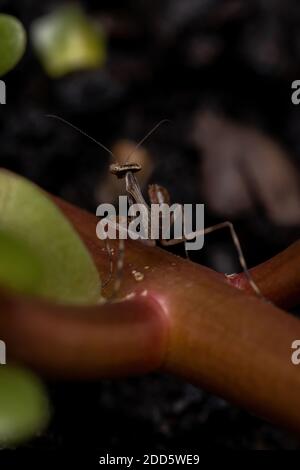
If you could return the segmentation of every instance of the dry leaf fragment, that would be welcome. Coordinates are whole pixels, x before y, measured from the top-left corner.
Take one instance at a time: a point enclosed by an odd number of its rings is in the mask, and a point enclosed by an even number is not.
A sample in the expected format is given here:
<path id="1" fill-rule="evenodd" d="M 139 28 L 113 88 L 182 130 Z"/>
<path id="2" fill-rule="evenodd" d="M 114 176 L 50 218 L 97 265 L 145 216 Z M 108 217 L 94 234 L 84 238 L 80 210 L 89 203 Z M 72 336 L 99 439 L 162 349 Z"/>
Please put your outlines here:
<path id="1" fill-rule="evenodd" d="M 257 201 L 261 205 L 272 222 L 279 225 L 292 226 L 300 225 L 300 197 L 299 174 L 285 151 L 269 137 L 254 128 L 236 123 L 210 111 L 200 112 L 196 117 L 193 138 L 197 147 L 203 151 L 202 178 L 201 186 L 206 201 L 212 210 L 223 217 L 230 217 L 249 212 Z"/>

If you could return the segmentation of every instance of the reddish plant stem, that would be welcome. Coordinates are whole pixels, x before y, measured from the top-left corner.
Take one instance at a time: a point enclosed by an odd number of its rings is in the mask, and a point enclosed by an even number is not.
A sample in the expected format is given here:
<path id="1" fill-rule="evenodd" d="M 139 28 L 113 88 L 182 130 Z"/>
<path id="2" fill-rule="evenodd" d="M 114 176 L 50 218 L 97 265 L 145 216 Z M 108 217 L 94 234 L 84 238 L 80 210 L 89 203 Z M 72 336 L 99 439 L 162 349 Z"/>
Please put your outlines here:
<path id="1" fill-rule="evenodd" d="M 68 378 L 117 377 L 149 372 L 156 369 L 161 365 L 167 341 L 168 326 L 162 311 L 158 304 L 151 299 L 138 298 L 117 303 L 108 303 L 101 306 L 80 307 L 55 305 L 42 301 L 16 296 L 1 292 L 0 297 L 0 325 L 1 339 L 6 340 L 8 354 L 12 354 L 14 360 L 19 360 L 34 368 L 52 375 Z"/>
<path id="2" fill-rule="evenodd" d="M 271 259 L 260 265 L 252 269 L 251 273 L 257 284 L 267 299 L 271 300 L 272 302 L 281 307 L 290 308 L 300 304 L 300 241 L 297 241 L 288 248 Z M 236 287 L 252 294 L 252 290 L 244 274 L 242 273 L 228 278 L 228 282 Z"/>
<path id="3" fill-rule="evenodd" d="M 291 363 L 291 344 L 296 339 L 300 339 L 300 321 L 277 308 L 229 285 L 224 276 L 155 248 L 146 247 L 140 243 L 128 241 L 126 245 L 125 266 L 120 296 L 132 296 L 132 301 L 97 307 L 80 308 L 51 306 L 38 302 L 33 306 L 22 299 L 12 300 L 4 296 L 1 303 L 0 328 L 1 335 L 8 341 L 8 349 L 19 359 L 39 368 L 59 375 L 81 377 L 118 376 L 145 372 L 159 367 L 166 371 L 171 372 L 222 396 L 255 413 L 293 430 L 300 431 L 300 378 L 299 369 Z M 106 277 L 108 270 L 107 254 L 95 234 L 97 218 L 61 201 L 55 200 L 80 234 L 93 256 L 102 278 Z M 141 282 L 137 282 L 134 272 L 140 272 L 144 278 Z"/>
<path id="4" fill-rule="evenodd" d="M 175 257 L 159 249 L 152 249 L 129 241 L 126 246 L 126 265 L 121 295 L 139 290 L 143 290 L 160 302 L 165 311 L 170 323 L 170 335 L 163 368 L 226 398 L 253 412 L 291 429 L 300 431 L 300 372 L 291 362 L 291 344 L 296 339 L 300 339 L 300 321 L 272 305 L 231 287 L 223 276 L 205 268 Z M 62 202 L 61 206 L 88 245 L 103 276 L 104 257 L 98 242 L 93 234 L 96 222 L 94 216 L 87 216 Z M 141 272 L 145 277 L 139 288 L 132 274 L 132 270 Z M 283 286 L 284 291 L 288 291 L 288 283 Z M 293 279 L 293 269 L 289 280 Z M 287 297 L 284 293 L 282 299 Z M 285 253 L 285 259 L 289 258 Z"/>

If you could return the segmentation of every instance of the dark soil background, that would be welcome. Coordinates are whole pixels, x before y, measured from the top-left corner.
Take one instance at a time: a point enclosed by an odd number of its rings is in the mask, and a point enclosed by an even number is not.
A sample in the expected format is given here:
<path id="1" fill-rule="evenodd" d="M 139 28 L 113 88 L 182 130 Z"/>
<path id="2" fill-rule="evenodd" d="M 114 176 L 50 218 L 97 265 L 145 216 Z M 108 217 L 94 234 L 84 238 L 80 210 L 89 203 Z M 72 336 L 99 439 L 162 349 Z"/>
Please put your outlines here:
<path id="1" fill-rule="evenodd" d="M 300 54 L 300 6 L 298 0 L 258 0 L 251 2 L 244 0 L 172 0 L 101 1 L 81 1 L 89 13 L 103 24 L 108 36 L 108 60 L 106 66 L 98 70 L 77 72 L 53 81 L 44 73 L 29 43 L 25 57 L 15 70 L 6 76 L 8 104 L 0 108 L 0 165 L 26 176 L 47 190 L 93 212 L 100 201 L 96 199 L 97 189 L 106 175 L 109 158 L 91 142 L 57 122 L 46 118 L 45 114 L 54 113 L 68 119 L 111 148 L 119 138 L 141 139 L 154 124 L 164 118 L 172 119 L 172 123 L 160 129 L 146 144 L 156 166 L 150 181 L 165 184 L 175 202 L 205 202 L 202 188 L 210 184 L 201 177 L 202 154 L 191 137 L 195 129 L 195 114 L 204 109 L 211 109 L 227 121 L 254 128 L 282 146 L 285 158 L 299 169 L 300 157 L 300 109 L 291 104 L 291 82 L 299 78 Z M 199 453 L 206 449 L 300 449 L 299 441 L 280 430 L 230 405 L 224 401 L 171 377 L 156 375 L 147 377 L 96 383 L 49 383 L 53 406 L 53 420 L 48 431 L 26 447 L 35 450 L 74 450 L 91 455 L 155 452 L 186 452 Z M 285 248 L 299 236 L 297 224 L 276 224 L 266 215 L 262 202 L 253 197 L 252 210 L 242 214 L 233 211 L 231 219 L 236 225 L 249 266 L 256 265 Z M 228 273 L 239 269 L 230 238 L 224 232 L 206 240 L 205 250 L 192 256 L 194 260 Z M 60 3 L 55 1 L 9 0 L 0 2 L 0 11 L 13 14 L 20 18 L 28 29 L 34 19 L 46 13 Z M 225 219 L 207 206 L 206 225 Z"/>

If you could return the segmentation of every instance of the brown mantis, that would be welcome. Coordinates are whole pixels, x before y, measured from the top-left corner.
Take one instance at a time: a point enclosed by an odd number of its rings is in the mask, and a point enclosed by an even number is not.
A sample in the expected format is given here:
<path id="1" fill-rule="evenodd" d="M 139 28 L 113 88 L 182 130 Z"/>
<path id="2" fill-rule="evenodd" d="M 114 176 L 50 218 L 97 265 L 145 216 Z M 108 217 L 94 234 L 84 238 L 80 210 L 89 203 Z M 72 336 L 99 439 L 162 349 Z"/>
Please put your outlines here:
<path id="1" fill-rule="evenodd" d="M 87 137 L 107 152 L 116 161 L 110 165 L 110 172 L 118 178 L 125 180 L 125 186 L 129 201 L 129 205 L 136 204 L 142 204 L 150 214 L 150 208 L 143 196 L 136 174 L 142 169 L 141 165 L 130 161 L 135 152 L 162 124 L 170 121 L 166 120 L 162 120 L 139 142 L 133 152 L 129 155 L 124 163 L 118 163 L 113 153 L 101 143 L 74 125 L 62 118 L 54 115 L 48 115 L 48 117 L 57 119 L 66 124 Z M 241 267 L 247 279 L 253 290 L 259 297 L 263 297 L 259 288 L 252 277 L 247 266 L 238 236 L 232 223 L 227 221 L 205 228 L 187 235 L 185 234 L 179 239 L 166 239 L 160 238 L 159 243 L 163 246 L 170 246 L 189 241 L 193 238 L 202 235 L 206 235 L 225 228 L 229 229 L 233 243 L 236 249 Z M 170 197 L 166 188 L 157 184 L 149 185 L 148 193 L 150 204 L 165 204 L 170 205 Z M 119 236 L 119 257 L 117 263 L 115 284 L 113 290 L 115 295 L 119 289 L 124 261 L 124 241 Z M 110 260 L 110 275 L 105 285 L 109 283 L 113 276 L 113 262 L 111 254 L 111 250 L 107 241 L 106 246 Z M 154 246 L 158 243 L 156 239 L 150 239 L 146 240 L 140 240 L 149 245 Z M 115 223 L 118 229 L 119 227 L 117 219 Z"/>

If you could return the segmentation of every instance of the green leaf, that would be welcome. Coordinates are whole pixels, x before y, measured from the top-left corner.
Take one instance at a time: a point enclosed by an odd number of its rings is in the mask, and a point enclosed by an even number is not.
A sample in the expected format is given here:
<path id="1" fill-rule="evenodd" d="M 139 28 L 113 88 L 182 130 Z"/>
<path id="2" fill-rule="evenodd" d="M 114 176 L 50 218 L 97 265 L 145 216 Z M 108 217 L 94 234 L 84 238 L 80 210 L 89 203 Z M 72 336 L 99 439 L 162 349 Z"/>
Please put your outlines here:
<path id="1" fill-rule="evenodd" d="M 21 293 L 26 293 L 31 294 L 38 293 L 42 280 L 42 270 L 41 263 L 32 250 L 24 243 L 20 240 L 9 234 L 0 230 L 0 284 Z"/>
<path id="2" fill-rule="evenodd" d="M 48 299 L 63 303 L 76 304 L 93 304 L 98 302 L 101 296 L 101 284 L 96 267 L 88 251 L 75 230 L 46 193 L 29 181 L 5 170 L 0 170 L 0 229 L 21 241 L 33 252 L 41 267 L 41 277 L 35 290 L 38 295 Z"/>
<path id="3" fill-rule="evenodd" d="M 38 378 L 33 373 L 21 368 L 4 365 L 0 367 L 0 445 L 5 447 L 18 444 L 33 437 L 43 430 L 48 423 L 50 415 L 50 407 L 44 387 Z"/>
<path id="4" fill-rule="evenodd" d="M 23 55 L 25 50 L 26 44 L 26 34 L 24 29 L 20 21 L 13 17 L 9 15 L 4 14 L 0 14 L 0 76 L 3 75 L 12 69 L 19 61 Z"/>
<path id="5" fill-rule="evenodd" d="M 93 24 L 93 23 L 78 6 L 70 5 L 66 5 L 57 9 L 49 15 L 39 19 L 34 22 L 31 29 L 31 35 L 33 44 L 47 73 L 53 77 L 60 77 L 68 73 L 84 69 L 96 68 L 102 66 L 106 58 L 106 44 L 103 32 Z"/>

